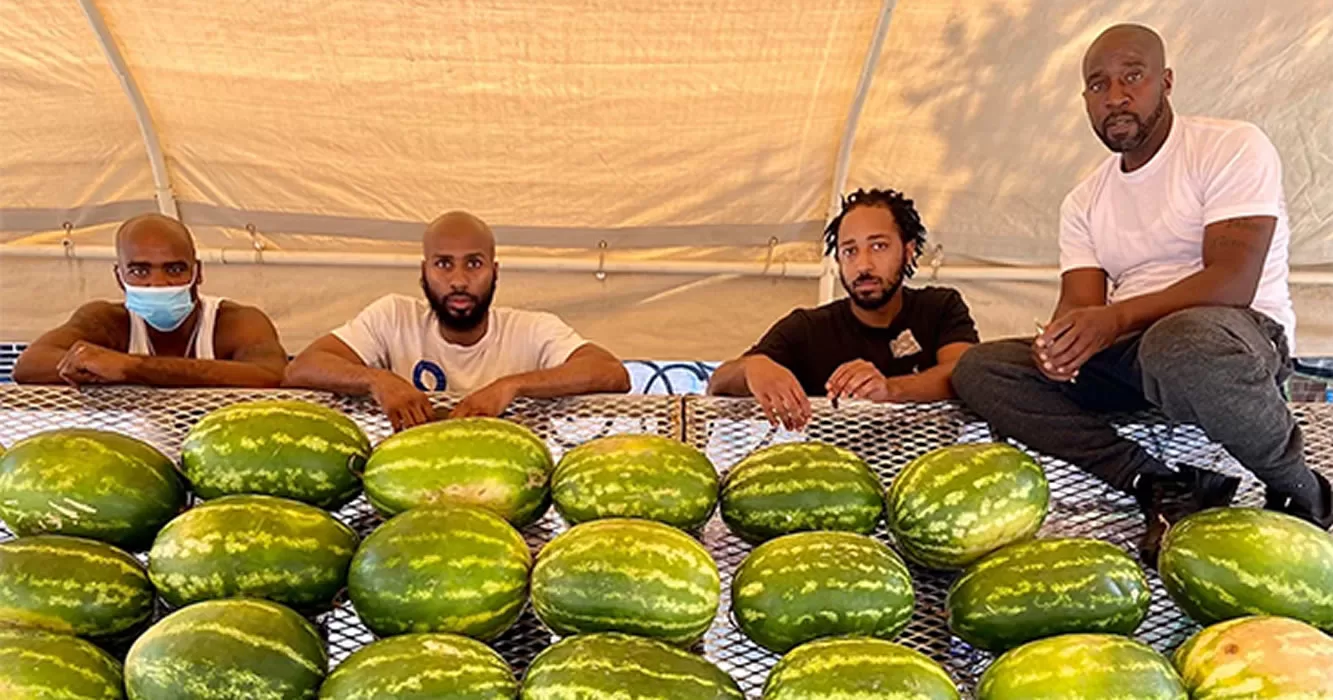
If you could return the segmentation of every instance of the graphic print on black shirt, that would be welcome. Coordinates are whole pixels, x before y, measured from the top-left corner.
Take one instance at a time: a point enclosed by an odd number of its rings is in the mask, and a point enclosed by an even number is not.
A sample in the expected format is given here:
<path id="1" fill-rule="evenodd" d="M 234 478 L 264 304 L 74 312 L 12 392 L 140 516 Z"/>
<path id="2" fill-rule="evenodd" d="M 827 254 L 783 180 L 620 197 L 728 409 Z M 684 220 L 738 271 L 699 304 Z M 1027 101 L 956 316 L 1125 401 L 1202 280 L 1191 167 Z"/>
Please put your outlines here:
<path id="1" fill-rule="evenodd" d="M 938 348 L 954 343 L 977 343 L 979 338 L 968 307 L 956 290 L 941 287 L 903 288 L 903 307 L 888 328 L 875 328 L 862 323 L 854 316 L 849 299 L 842 299 L 817 308 L 795 310 L 775 324 L 746 355 L 763 354 L 793 372 L 808 396 L 824 396 L 827 380 L 839 366 L 855 359 L 867 359 L 886 377 L 906 375 L 926 370 L 936 365 Z"/>

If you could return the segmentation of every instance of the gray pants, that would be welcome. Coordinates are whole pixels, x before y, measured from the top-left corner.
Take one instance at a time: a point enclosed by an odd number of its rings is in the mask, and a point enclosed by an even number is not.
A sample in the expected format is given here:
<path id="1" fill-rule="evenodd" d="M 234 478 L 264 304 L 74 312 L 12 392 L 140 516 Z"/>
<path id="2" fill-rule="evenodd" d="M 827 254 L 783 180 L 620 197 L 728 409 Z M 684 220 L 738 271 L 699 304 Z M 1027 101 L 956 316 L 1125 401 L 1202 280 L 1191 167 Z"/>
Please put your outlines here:
<path id="1" fill-rule="evenodd" d="M 1163 473 L 1167 467 L 1134 442 L 1121 437 L 1100 413 L 1156 407 L 1172 421 L 1195 424 L 1266 484 L 1270 495 L 1290 496 L 1293 502 L 1317 509 L 1320 501 L 1320 485 L 1303 461 L 1301 433 L 1280 389 L 1290 371 L 1287 343 L 1281 326 L 1258 311 L 1225 307 L 1198 307 L 1171 314 L 1142 332 L 1123 338 L 1082 366 L 1076 383 L 1055 382 L 1044 377 L 1031 359 L 1031 340 L 1008 340 L 977 345 L 963 356 L 953 372 L 953 384 L 960 397 L 1001 435 L 1014 438 L 1035 449 L 1080 467 L 1118 488 L 1128 492 L 1137 473 Z"/>

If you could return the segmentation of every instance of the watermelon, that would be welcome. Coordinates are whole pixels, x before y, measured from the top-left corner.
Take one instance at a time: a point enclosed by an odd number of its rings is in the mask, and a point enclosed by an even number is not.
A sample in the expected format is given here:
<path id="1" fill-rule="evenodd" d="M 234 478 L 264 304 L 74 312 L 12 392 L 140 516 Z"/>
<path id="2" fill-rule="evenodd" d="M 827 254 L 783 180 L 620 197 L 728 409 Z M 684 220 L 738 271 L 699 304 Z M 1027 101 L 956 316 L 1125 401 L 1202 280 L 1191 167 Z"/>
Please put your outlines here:
<path id="1" fill-rule="evenodd" d="M 1175 652 L 1174 662 L 1194 700 L 1235 700 L 1293 698 L 1333 698 L 1333 639 L 1303 622 L 1281 617 L 1257 616 L 1229 620 L 1209 627 L 1196 634 Z"/>
<path id="2" fill-rule="evenodd" d="M 493 638 L 509 628 L 519 617 L 526 599 L 532 555 L 521 535 L 506 521 L 488 510 L 465 506 L 440 506 L 412 509 L 387 521 L 366 538 L 354 556 L 348 578 L 349 595 L 360 617 L 380 637 L 413 632 L 450 632 L 484 640 Z"/>
<path id="3" fill-rule="evenodd" d="M 890 639 L 904 629 L 913 614 L 915 600 L 911 577 L 904 562 L 884 544 L 868 536 L 844 532 L 807 532 L 788 535 L 760 544 L 741 564 L 732 583 L 732 609 L 742 631 L 752 640 L 770 650 L 781 653 L 810 640 L 829 636 L 860 635 Z"/>
<path id="4" fill-rule="evenodd" d="M 1031 538 L 1044 522 L 1049 502 L 1048 482 L 1040 465 L 1022 451 L 1003 443 L 954 445 L 929 452 L 905 466 L 894 480 L 887 494 L 887 524 L 903 554 L 913 562 L 932 569 L 961 569 L 1003 546 Z"/>
<path id="5" fill-rule="evenodd" d="M 327 656 L 318 632 L 301 616 L 287 607 L 266 600 L 240 598 L 200 602 L 181 609 L 160 620 L 139 638 L 131 648 L 125 662 L 125 684 L 130 700 L 298 700 L 315 698 L 327 669 Z"/>
<path id="6" fill-rule="evenodd" d="M 940 665 L 921 653 L 882 639 L 858 637 L 816 640 L 799 646 L 783 657 L 773 669 L 763 689 L 762 700 L 849 700 L 854 698 L 868 700 L 959 700 L 960 695 L 954 683 Z"/>
<path id="7" fill-rule="evenodd" d="M 515 700 L 519 687 L 512 670 L 502 658 L 483 643 L 461 636 L 449 634 L 409 634 L 377 641 L 354 652 L 327 677 L 320 691 L 320 700 Z"/>
<path id="8" fill-rule="evenodd" d="M 596 633 L 567 638 L 545 649 L 534 659 L 525 676 L 520 696 L 521 700 L 744 700 L 743 695 L 732 678 L 704 658 L 656 640 L 616 633 Z"/>
<path id="9" fill-rule="evenodd" d="M 484 507 L 497 512 L 519 528 L 533 523 L 543 515 L 549 504 L 549 479 L 553 466 L 549 450 L 539 437 L 527 428 L 506 420 L 491 418 L 464 418 L 431 423 L 406 430 L 386 439 L 377 446 L 368 463 L 365 476 L 366 491 L 372 505 L 386 515 L 393 515 L 413 507 L 451 502 Z"/>
<path id="10" fill-rule="evenodd" d="M 884 508 L 882 485 L 865 462 L 850 451 L 823 443 L 807 442 L 775 445 L 752 453 L 734 466 L 723 481 L 720 496 L 722 518 L 734 533 L 750 542 L 760 542 L 770 538 L 799 531 L 834 530 L 869 534 L 876 526 Z"/>
<path id="11" fill-rule="evenodd" d="M 1276 512 L 1249 508 L 1220 508 L 1196 513 L 1178 522 L 1165 536 L 1157 566 L 1170 597 L 1193 619 L 1205 625 L 1237 617 L 1260 614 L 1291 617 L 1333 633 L 1333 535 L 1297 518 Z"/>
<path id="12" fill-rule="evenodd" d="M 17 442 L 0 459 L 0 518 L 18 535 L 51 533 L 93 538 L 133 550 L 146 546 L 160 527 L 183 509 L 187 494 L 177 475 L 172 462 L 149 444 L 117 433 L 87 429 L 61 429 L 41 433 Z"/>
<path id="13" fill-rule="evenodd" d="M 679 441 L 653 435 L 623 435 L 596 439 L 571 450 L 561 459 L 552 476 L 552 497 L 556 508 L 563 518 L 572 524 L 613 517 L 643 518 L 690 530 L 702 527 L 715 509 L 718 492 L 717 470 L 701 451 Z"/>
<path id="14" fill-rule="evenodd" d="M 605 519 L 577 525 L 552 540 L 540 553 L 532 574 L 532 599 L 535 615 L 555 633 L 562 635 L 608 631 L 622 632 L 656 638 L 685 646 L 700 640 L 715 618 L 720 600 L 720 577 L 714 560 L 697 541 L 677 529 L 653 521 L 626 519 Z"/>
<path id="15" fill-rule="evenodd" d="M 90 642 L 72 636 L 37 630 L 6 628 L 0 625 L 0 692 L 5 700 L 123 700 L 121 665 L 109 655 Z"/>
<path id="16" fill-rule="evenodd" d="M 330 606 L 335 596 L 345 587 L 347 571 L 359 540 L 353 531 L 322 510 L 298 501 L 262 495 L 225 496 L 202 504 L 173 519 L 158 535 L 149 553 L 149 571 L 153 582 L 165 601 L 174 606 L 218 598 L 241 597 L 265 598 L 300 609 L 318 610 Z"/>
<path id="17" fill-rule="evenodd" d="M 1131 635 L 1147 615 L 1151 596 L 1148 582 L 1136 562 L 1120 548 L 1099 540 L 1080 538 L 1025 541 L 1004 547 L 970 566 L 951 586 L 947 599 L 949 624 L 954 633 L 973 646 L 992 651 L 1002 651 L 1036 639 L 1074 632 L 1100 632 Z"/>
<path id="18" fill-rule="evenodd" d="M 370 441 L 354 421 L 334 409 L 305 401 L 267 400 L 234 404 L 210 412 L 194 425 L 182 444 L 181 469 L 200 498 L 209 499 L 231 494 L 262 494 L 294 499 L 322 507 L 335 508 L 351 500 L 360 490 L 359 476 L 370 453 Z"/>
<path id="19" fill-rule="evenodd" d="M 977 700 L 1182 700 L 1190 700 L 1181 680 L 1167 659 L 1143 643 L 1124 637 L 1106 634 L 1069 634 L 1034 641 L 1004 653 L 983 673 L 977 691 Z"/>
<path id="20" fill-rule="evenodd" d="M 144 567 L 132 556 L 108 544 L 94 540 L 58 535 L 38 535 L 0 543 L 0 625 L 16 625 L 93 638 L 108 639 L 134 630 L 148 621 L 153 612 L 154 592 Z"/>

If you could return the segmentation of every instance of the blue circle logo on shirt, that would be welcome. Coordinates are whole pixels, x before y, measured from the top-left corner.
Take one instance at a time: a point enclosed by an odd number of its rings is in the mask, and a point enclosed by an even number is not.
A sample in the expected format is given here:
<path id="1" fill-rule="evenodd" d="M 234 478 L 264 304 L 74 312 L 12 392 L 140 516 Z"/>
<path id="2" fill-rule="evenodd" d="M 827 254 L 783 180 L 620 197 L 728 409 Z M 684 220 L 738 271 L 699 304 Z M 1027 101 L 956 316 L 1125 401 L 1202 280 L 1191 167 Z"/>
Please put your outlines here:
<path id="1" fill-rule="evenodd" d="M 441 392 L 446 390 L 447 380 L 444 371 L 436 364 L 427 360 L 421 360 L 414 367 L 412 374 L 414 386 L 419 390 L 428 392 L 433 391 Z M 432 378 L 433 386 L 429 386 L 423 381 L 428 374 Z"/>

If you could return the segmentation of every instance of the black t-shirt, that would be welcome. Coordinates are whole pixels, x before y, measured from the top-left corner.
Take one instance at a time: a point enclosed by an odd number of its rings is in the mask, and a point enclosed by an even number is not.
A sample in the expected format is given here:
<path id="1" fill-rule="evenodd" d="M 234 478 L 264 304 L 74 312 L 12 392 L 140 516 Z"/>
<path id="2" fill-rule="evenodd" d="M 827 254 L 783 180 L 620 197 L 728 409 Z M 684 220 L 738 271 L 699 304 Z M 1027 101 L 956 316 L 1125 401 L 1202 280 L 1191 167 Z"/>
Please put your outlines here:
<path id="1" fill-rule="evenodd" d="M 903 307 L 888 328 L 875 328 L 862 323 L 854 316 L 849 299 L 842 299 L 817 308 L 795 310 L 775 324 L 746 355 L 762 354 L 791 370 L 809 396 L 826 395 L 825 385 L 835 370 L 844 363 L 857 359 L 869 360 L 885 376 L 907 375 L 928 369 L 938 363 L 937 350 L 951 343 L 978 343 L 979 337 L 967 306 L 956 290 L 939 287 L 918 288 L 903 288 Z"/>

